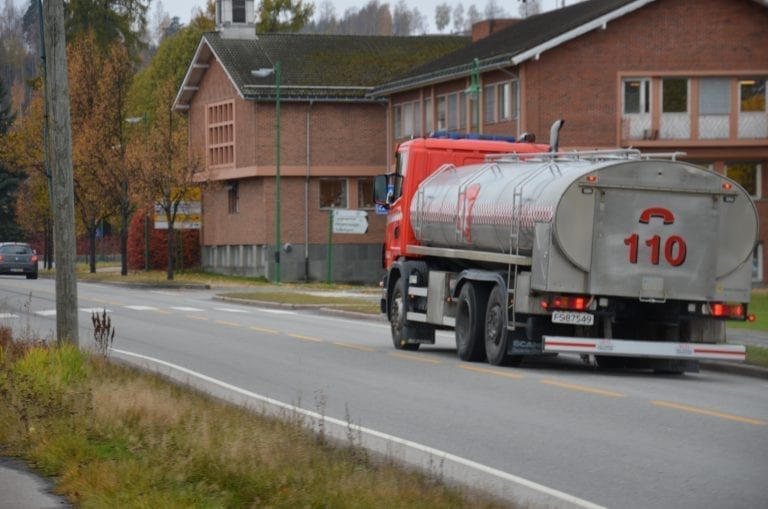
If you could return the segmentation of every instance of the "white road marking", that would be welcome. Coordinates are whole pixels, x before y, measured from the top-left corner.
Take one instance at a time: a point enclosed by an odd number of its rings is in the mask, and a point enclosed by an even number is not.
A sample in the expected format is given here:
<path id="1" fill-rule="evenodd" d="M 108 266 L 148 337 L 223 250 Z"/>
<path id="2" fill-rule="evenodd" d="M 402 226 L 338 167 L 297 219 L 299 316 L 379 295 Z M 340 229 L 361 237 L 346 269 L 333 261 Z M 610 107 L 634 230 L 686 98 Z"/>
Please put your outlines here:
<path id="1" fill-rule="evenodd" d="M 277 309 L 265 308 L 259 308 L 259 311 L 267 313 L 278 314 L 296 314 L 296 312 L 294 311 L 281 310 Z"/>
<path id="2" fill-rule="evenodd" d="M 202 312 L 205 310 L 204 309 L 192 307 L 178 306 L 176 307 L 171 307 L 171 309 L 187 312 Z"/>
<path id="3" fill-rule="evenodd" d="M 220 311 L 231 313 L 245 313 L 245 314 L 249 313 L 249 311 L 241 309 L 233 308 L 214 308 L 215 310 Z"/>
<path id="4" fill-rule="evenodd" d="M 82 312 L 89 313 L 102 313 L 106 311 L 106 312 L 111 314 L 112 310 L 102 307 L 97 307 L 99 308 L 80 308 L 81 313 Z"/>
<path id="5" fill-rule="evenodd" d="M 146 311 L 150 310 L 155 311 L 159 309 L 159 308 L 151 306 L 135 305 L 128 305 L 122 307 L 138 311 Z"/>
<path id="6" fill-rule="evenodd" d="M 35 314 L 42 316 L 54 316 L 56 315 L 56 311 L 57 310 L 54 309 L 50 310 L 44 310 L 36 311 Z"/>
<path id="7" fill-rule="evenodd" d="M 17 318 L 20 316 L 10 313 L 0 313 L 0 319 L 12 319 Z"/>
<path id="8" fill-rule="evenodd" d="M 143 355 L 123 350 L 111 348 L 112 352 L 163 366 L 208 383 L 261 402 L 297 414 L 306 416 L 317 421 L 338 426 L 344 434 L 353 431 L 362 436 L 400 446 L 427 455 L 430 461 L 425 466 L 432 468 L 437 464 L 451 463 L 516 485 L 520 488 L 549 499 L 551 505 L 552 500 L 587 509 L 604 509 L 602 506 L 529 480 L 435 448 L 338 419 L 282 402 L 247 390 L 169 362 Z"/>

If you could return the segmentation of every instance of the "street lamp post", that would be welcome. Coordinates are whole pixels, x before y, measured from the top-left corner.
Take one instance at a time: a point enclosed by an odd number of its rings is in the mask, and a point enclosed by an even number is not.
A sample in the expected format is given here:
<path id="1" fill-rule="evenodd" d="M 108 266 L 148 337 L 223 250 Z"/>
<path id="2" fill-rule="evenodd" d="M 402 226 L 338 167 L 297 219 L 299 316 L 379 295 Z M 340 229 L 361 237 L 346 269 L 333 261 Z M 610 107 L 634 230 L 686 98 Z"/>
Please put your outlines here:
<path id="1" fill-rule="evenodd" d="M 262 68 L 250 71 L 253 76 L 261 78 L 274 74 L 275 76 L 275 113 L 276 149 L 275 162 L 276 166 L 275 183 L 276 192 L 275 203 L 275 264 L 276 268 L 275 283 L 281 284 L 281 265 L 280 261 L 281 239 L 281 215 L 280 180 L 280 149 L 281 145 L 280 136 L 280 121 L 281 117 L 280 106 L 281 68 L 280 62 L 276 62 L 273 68 Z"/>

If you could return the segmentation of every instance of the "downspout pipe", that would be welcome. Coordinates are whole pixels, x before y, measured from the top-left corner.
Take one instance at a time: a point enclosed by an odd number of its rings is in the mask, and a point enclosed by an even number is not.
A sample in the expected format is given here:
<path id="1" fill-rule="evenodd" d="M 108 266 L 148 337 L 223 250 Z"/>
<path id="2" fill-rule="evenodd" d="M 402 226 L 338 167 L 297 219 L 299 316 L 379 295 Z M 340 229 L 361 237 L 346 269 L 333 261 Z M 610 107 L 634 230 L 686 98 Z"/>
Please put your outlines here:
<path id="1" fill-rule="evenodd" d="M 309 265 L 309 193 L 311 169 L 311 141 L 310 137 L 311 121 L 311 109 L 314 102 L 310 99 L 306 113 L 306 173 L 304 187 L 304 264 L 305 282 L 309 282 L 310 278 Z"/>

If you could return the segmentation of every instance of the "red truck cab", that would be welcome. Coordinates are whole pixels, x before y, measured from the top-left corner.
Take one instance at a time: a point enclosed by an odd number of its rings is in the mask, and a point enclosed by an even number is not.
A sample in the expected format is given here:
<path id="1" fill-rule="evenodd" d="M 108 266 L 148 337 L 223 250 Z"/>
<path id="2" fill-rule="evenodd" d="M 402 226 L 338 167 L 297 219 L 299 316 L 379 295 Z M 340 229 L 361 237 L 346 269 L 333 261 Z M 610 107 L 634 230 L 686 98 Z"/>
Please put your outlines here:
<path id="1" fill-rule="evenodd" d="M 466 138 L 450 137 L 434 137 L 413 139 L 399 144 L 396 150 L 396 168 L 393 174 L 376 176 L 375 197 L 377 203 L 388 208 L 383 266 L 387 268 L 400 257 L 416 258 L 420 256 L 407 252 L 408 245 L 419 245 L 412 230 L 410 222 L 410 213 L 411 201 L 422 181 L 437 170 L 447 164 L 457 167 L 484 162 L 487 155 L 496 154 L 549 152 L 552 148 L 547 144 L 538 144 L 530 142 L 516 142 L 513 138 L 503 139 L 482 139 L 473 134 Z"/>

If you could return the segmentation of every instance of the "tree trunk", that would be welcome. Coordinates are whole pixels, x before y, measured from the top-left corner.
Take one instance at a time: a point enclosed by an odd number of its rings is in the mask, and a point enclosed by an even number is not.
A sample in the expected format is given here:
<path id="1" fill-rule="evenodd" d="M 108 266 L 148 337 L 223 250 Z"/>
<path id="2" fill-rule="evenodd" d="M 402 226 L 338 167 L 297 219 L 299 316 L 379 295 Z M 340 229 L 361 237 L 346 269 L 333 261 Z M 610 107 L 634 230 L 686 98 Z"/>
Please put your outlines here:
<path id="1" fill-rule="evenodd" d="M 98 227 L 95 225 L 90 225 L 87 230 L 88 239 L 89 261 L 89 273 L 96 273 L 96 243 L 97 231 Z"/>
<path id="2" fill-rule="evenodd" d="M 174 260 L 175 246 L 174 223 L 168 220 L 167 241 L 168 256 L 167 273 L 167 280 L 174 280 Z"/>
<path id="3" fill-rule="evenodd" d="M 127 276 L 128 272 L 127 240 L 129 224 L 129 213 L 128 206 L 122 205 L 121 210 L 120 244 L 121 262 L 121 276 Z"/>

